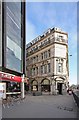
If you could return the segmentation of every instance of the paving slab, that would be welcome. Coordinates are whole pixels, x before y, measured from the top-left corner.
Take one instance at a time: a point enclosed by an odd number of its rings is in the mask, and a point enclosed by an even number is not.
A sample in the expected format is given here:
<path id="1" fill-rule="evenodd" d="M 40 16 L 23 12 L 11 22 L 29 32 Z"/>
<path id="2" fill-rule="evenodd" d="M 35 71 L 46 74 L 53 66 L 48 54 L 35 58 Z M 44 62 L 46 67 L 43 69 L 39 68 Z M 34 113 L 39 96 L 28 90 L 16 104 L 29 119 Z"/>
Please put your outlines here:
<path id="1" fill-rule="evenodd" d="M 2 113 L 3 118 L 77 118 L 79 113 L 79 109 L 78 109 L 74 100 L 73 95 L 68 95 L 69 94 L 65 95 L 58 95 L 56 96 L 52 95 L 48 95 L 36 96 L 26 95 L 26 98 L 24 100 L 17 102 L 13 103 L 13 105 L 9 105 L 9 107 L 5 106 L 7 107 L 3 108 Z"/>

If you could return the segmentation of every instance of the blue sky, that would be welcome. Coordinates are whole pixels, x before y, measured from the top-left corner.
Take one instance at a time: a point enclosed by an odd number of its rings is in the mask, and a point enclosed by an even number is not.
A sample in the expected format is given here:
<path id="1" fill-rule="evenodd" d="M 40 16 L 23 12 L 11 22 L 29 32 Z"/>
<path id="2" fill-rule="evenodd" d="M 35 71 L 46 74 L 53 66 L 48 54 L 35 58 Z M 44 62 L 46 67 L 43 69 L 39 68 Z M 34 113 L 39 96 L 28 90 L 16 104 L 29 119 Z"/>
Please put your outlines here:
<path id="1" fill-rule="evenodd" d="M 49 28 L 58 27 L 67 32 L 68 34 L 68 40 L 69 50 L 69 54 L 72 54 L 71 58 L 70 56 L 69 59 L 70 76 L 69 78 L 70 80 L 69 79 L 70 84 L 76 84 L 77 82 L 77 3 L 75 2 L 55 2 L 57 3 L 53 2 L 27 2 L 26 5 L 26 43 L 28 43 L 38 36 L 42 34 L 43 32 Z"/>

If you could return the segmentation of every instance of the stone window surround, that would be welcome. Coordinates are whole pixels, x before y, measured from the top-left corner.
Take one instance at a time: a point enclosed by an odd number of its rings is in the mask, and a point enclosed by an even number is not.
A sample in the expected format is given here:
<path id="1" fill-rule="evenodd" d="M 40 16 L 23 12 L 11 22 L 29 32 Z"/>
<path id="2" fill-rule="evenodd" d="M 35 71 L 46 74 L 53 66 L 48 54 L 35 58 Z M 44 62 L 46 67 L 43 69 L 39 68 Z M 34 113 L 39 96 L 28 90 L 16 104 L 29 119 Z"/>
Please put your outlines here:
<path id="1" fill-rule="evenodd" d="M 56 60 L 56 72 L 59 73 L 63 73 L 63 62 L 63 58 L 59 58 L 57 59 Z M 61 69 L 62 69 L 62 70 L 58 70 Z M 61 66 L 62 68 L 60 68 Z M 60 66 L 59 67 L 59 65 L 60 65 Z"/>

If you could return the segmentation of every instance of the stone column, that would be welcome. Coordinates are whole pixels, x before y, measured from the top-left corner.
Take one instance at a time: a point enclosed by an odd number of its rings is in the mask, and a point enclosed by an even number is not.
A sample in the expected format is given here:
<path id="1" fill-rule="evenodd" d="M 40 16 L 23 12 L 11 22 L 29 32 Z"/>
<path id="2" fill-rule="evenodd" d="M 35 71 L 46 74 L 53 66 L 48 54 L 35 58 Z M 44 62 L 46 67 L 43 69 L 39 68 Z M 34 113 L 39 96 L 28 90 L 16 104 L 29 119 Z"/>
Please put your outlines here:
<path id="1" fill-rule="evenodd" d="M 55 96 L 56 92 L 56 85 L 54 81 L 53 89 L 53 93 Z"/>
<path id="2" fill-rule="evenodd" d="M 51 96 L 53 93 L 53 84 L 51 82 Z"/>
<path id="3" fill-rule="evenodd" d="M 53 80 L 52 79 L 51 86 L 51 95 L 54 94 L 55 94 L 55 84 Z"/>
<path id="4" fill-rule="evenodd" d="M 57 83 L 56 81 L 55 88 L 55 93 L 57 96 Z"/>
<path id="5" fill-rule="evenodd" d="M 41 85 L 42 84 L 38 83 L 38 91 L 41 92 Z"/>
<path id="6" fill-rule="evenodd" d="M 51 82 L 51 96 L 54 92 L 54 88 L 53 79 Z"/>
<path id="7" fill-rule="evenodd" d="M 29 84 L 29 91 L 31 94 L 31 84 Z"/>

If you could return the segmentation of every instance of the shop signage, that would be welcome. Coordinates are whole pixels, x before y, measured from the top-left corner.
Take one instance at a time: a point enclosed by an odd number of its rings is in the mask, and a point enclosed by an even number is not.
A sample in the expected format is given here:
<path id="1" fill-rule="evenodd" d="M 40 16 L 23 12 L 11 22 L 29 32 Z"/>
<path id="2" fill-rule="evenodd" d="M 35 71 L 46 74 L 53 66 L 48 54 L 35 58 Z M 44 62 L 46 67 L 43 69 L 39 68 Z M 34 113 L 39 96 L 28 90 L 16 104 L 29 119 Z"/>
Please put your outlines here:
<path id="1" fill-rule="evenodd" d="M 16 82 L 22 82 L 22 78 L 21 77 L 12 75 L 7 73 L 1 72 L 0 73 L 0 80 L 3 80 Z"/>
<path id="2" fill-rule="evenodd" d="M 6 97 L 6 83 L 0 83 L 0 100 L 1 98 L 5 99 Z"/>

